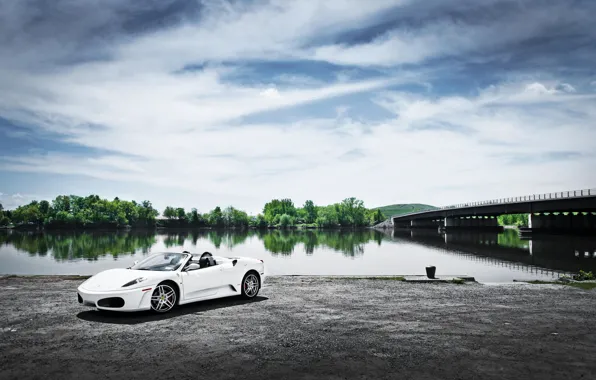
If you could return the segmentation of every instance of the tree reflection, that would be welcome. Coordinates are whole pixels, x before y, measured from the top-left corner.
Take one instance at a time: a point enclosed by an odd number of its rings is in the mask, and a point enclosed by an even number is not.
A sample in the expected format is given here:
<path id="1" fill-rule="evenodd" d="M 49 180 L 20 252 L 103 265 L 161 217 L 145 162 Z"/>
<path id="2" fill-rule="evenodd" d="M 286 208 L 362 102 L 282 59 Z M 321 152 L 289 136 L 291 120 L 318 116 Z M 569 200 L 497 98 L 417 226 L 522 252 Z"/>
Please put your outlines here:
<path id="1" fill-rule="evenodd" d="M 123 231 L 101 232 L 97 231 L 89 232 L 27 232 L 5 231 L 0 234 L 0 245 L 11 245 L 19 250 L 27 252 L 31 255 L 44 256 L 51 252 L 55 260 L 60 261 L 79 259 L 96 260 L 103 256 L 110 255 L 116 258 L 120 255 L 132 254 L 137 252 L 148 253 L 150 248 L 156 241 L 154 232 L 132 232 Z"/>
<path id="2" fill-rule="evenodd" d="M 283 230 L 273 229 L 271 230 L 203 230 L 181 231 L 161 231 L 160 235 L 164 236 L 164 244 L 167 248 L 183 246 L 185 242 L 190 242 L 196 247 L 202 239 L 211 243 L 218 250 L 222 249 L 231 250 L 235 247 L 244 244 L 246 240 L 255 236 L 262 241 L 265 249 L 274 255 L 290 256 L 296 251 L 298 245 L 302 245 L 305 253 L 311 256 L 317 248 L 325 248 L 340 252 L 349 257 L 363 255 L 365 244 L 373 241 L 380 245 L 384 237 L 382 233 L 372 229 L 360 230 Z"/>
<path id="3" fill-rule="evenodd" d="M 258 231 L 257 235 L 263 242 L 266 249 L 274 254 L 291 255 L 298 244 L 303 244 L 306 255 L 312 255 L 315 249 L 323 247 L 343 253 L 344 256 L 353 257 L 358 256 L 363 254 L 365 244 L 371 241 L 376 241 L 379 245 L 384 236 L 376 230 L 366 230 L 337 230 L 329 231 L 309 230 L 285 231 L 281 230 L 263 231 Z"/>
<path id="4" fill-rule="evenodd" d="M 164 236 L 163 241 L 166 248 L 169 248 L 179 246 L 183 246 L 186 241 L 190 241 L 192 245 L 197 246 L 200 240 L 204 239 L 211 242 L 215 247 L 216 249 L 225 248 L 230 250 L 235 246 L 243 244 L 249 236 L 254 235 L 254 232 L 246 230 L 184 230 L 180 231 L 160 231 L 159 235 Z"/>
<path id="5" fill-rule="evenodd" d="M 162 237 L 165 248 L 181 247 L 190 242 L 197 248 L 203 240 L 214 245 L 216 250 L 231 250 L 246 243 L 247 239 L 254 237 L 262 241 L 264 248 L 272 254 L 287 256 L 292 255 L 301 245 L 307 255 L 313 255 L 316 249 L 326 248 L 339 252 L 348 257 L 363 255 L 365 244 L 373 241 L 381 244 L 383 234 L 375 230 L 337 230 L 331 231 L 309 230 L 218 230 L 132 231 L 36 232 L 0 231 L 0 244 L 11 245 L 17 249 L 36 256 L 47 256 L 50 252 L 57 261 L 80 259 L 94 260 L 107 255 L 115 257 L 139 252 L 148 253 L 151 247 L 156 244 L 158 235 Z"/>
<path id="6" fill-rule="evenodd" d="M 528 241 L 521 240 L 516 230 L 506 229 L 502 233 L 498 235 L 498 244 L 502 246 L 515 248 L 519 248 L 528 249 L 529 245 Z"/>

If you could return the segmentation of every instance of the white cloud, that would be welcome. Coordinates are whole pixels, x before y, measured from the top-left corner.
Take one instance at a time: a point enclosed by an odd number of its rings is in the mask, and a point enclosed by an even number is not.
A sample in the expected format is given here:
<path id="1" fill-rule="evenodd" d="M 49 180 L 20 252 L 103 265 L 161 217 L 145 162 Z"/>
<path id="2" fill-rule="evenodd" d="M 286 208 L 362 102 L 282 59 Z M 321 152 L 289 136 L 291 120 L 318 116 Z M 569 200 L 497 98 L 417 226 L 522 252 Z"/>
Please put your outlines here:
<path id="1" fill-rule="evenodd" d="M 366 25 L 371 22 L 370 18 L 396 5 L 410 1 L 377 0 L 362 8 L 360 0 L 315 0 L 298 2 L 284 1 L 271 1 L 268 6 L 261 2 L 248 6 L 241 2 L 225 7 L 207 3 L 200 25 L 188 23 L 157 35 L 153 34 L 119 47 L 118 54 L 122 59 L 133 61 L 141 60 L 152 67 L 175 70 L 190 62 L 203 62 L 212 60 L 265 59 L 291 58 L 297 56 L 296 51 L 301 44 L 325 34 L 332 34 L 342 30 Z M 166 61 L 162 57 L 169 57 Z"/>
<path id="2" fill-rule="evenodd" d="M 401 63 L 416 64 L 435 58 L 495 49 L 536 36 L 554 22 L 552 9 L 534 9 L 528 14 L 471 25 L 435 20 L 418 29 L 399 27 L 371 41 L 353 45 L 336 43 L 335 36 L 372 25 L 392 6 L 418 4 L 410 1 L 375 1 L 363 8 L 360 0 L 335 0 L 331 1 L 273 2 L 271 6 L 254 7 L 241 2 L 226 7 L 209 4 L 198 23 L 191 21 L 162 30 L 116 41 L 105 49 L 108 59 L 53 66 L 44 70 L 30 69 L 28 63 L 39 62 L 47 51 L 44 47 L 0 58 L 0 87 L 11 90 L 0 92 L 0 116 L 31 126 L 33 133 L 56 133 L 60 141 L 96 149 L 86 156 L 67 151 L 19 154 L 0 158 L 0 170 L 61 175 L 75 175 L 126 184 L 127 194 L 144 194 L 146 188 L 156 189 L 158 207 L 177 202 L 186 207 L 197 206 L 204 211 L 227 202 L 256 213 L 272 197 L 292 197 L 298 205 L 311 197 L 317 203 L 331 203 L 352 195 L 364 199 L 368 206 L 410 201 L 437 204 L 586 186 L 596 179 L 590 170 L 596 118 L 593 93 L 583 93 L 566 80 L 511 81 L 479 89 L 474 95 L 467 92 L 441 96 L 429 68 L 400 69 Z M 302 74 L 261 74 L 248 84 L 228 79 L 241 72 L 245 60 L 270 61 L 294 59 L 320 59 L 331 63 L 392 67 L 376 79 L 362 79 L 360 70 L 348 67 L 331 73 L 331 81 Z M 244 124 L 243 118 L 273 111 L 298 112 L 293 107 L 358 93 L 367 94 L 393 115 L 382 120 L 350 119 L 365 108 L 369 115 L 379 111 L 363 102 L 341 99 L 330 107 L 327 118 L 313 118 L 307 111 L 292 122 L 273 116 L 260 123 Z M 536 171 L 536 165 L 508 165 L 512 161 L 559 151 L 583 154 L 575 161 L 541 163 L 542 175 Z M 385 91 L 391 86 L 408 84 L 423 87 L 424 91 Z M 203 69 L 180 71 L 184 66 L 204 64 Z M 80 183 L 81 192 L 95 192 L 93 188 Z M 563 11 L 562 20 L 571 19 L 571 13 Z M 68 57 L 66 52 L 51 57 Z"/>
<path id="3" fill-rule="evenodd" d="M 333 43 L 315 47 L 302 53 L 304 57 L 340 64 L 387 67 L 404 64 L 418 64 L 433 59 L 444 57 L 455 57 L 470 54 L 469 59 L 481 63 L 487 58 L 481 54 L 500 56 L 502 60 L 509 61 L 513 52 L 504 50 L 508 48 L 524 50 L 523 46 L 515 45 L 536 39 L 549 38 L 548 32 L 570 24 L 586 28 L 582 32 L 594 38 L 596 34 L 589 27 L 591 20 L 587 11 L 556 2 L 546 3 L 538 5 L 529 3 L 527 7 L 517 3 L 518 9 L 509 13 L 501 13 L 491 7 L 498 5 L 505 9 L 516 4 L 512 1 L 489 1 L 475 2 L 459 1 L 446 3 L 440 2 L 419 3 L 420 11 L 415 15 L 422 18 L 420 26 L 408 19 L 408 14 L 404 13 L 404 22 L 395 24 L 395 28 L 371 40 L 357 44 L 341 43 Z M 476 22 L 459 20 L 457 12 L 472 12 L 470 17 L 481 20 Z M 486 17 L 493 11 L 496 17 Z M 412 11 L 406 8 L 405 12 Z"/>
<path id="4" fill-rule="evenodd" d="M 405 93 L 386 93 L 382 105 L 396 114 L 396 118 L 373 124 L 353 121 L 345 118 L 315 119 L 288 124 L 273 123 L 238 127 L 231 132 L 226 128 L 205 131 L 171 132 L 160 137 L 141 134 L 131 148 L 140 157 L 130 158 L 105 156 L 100 159 L 79 159 L 66 155 L 51 155 L 18 158 L 3 166 L 14 170 L 80 174 L 108 180 L 125 181 L 140 187 L 148 185 L 164 188 L 164 199 L 171 193 L 167 189 L 195 191 L 198 197 L 196 201 L 204 210 L 226 201 L 256 213 L 265 201 L 273 197 L 289 196 L 299 203 L 312 197 L 317 203 L 334 202 L 349 196 L 360 196 L 370 206 L 396 202 L 424 202 L 440 204 L 486 197 L 490 198 L 535 192 L 564 190 L 570 187 L 584 187 L 596 179 L 588 169 L 595 159 L 591 154 L 596 131 L 585 128 L 586 119 L 569 117 L 568 112 L 591 112 L 589 120 L 596 120 L 596 115 L 590 109 L 593 99 L 567 101 L 566 97 L 578 96 L 561 92 L 548 95 L 554 98 L 548 111 L 527 112 L 526 107 L 540 103 L 540 97 L 515 103 L 516 97 L 526 92 L 527 84 L 522 83 L 484 90 L 474 97 L 447 96 L 434 100 Z M 543 162 L 538 173 L 535 164 L 523 165 L 528 156 L 539 157 L 546 152 L 571 151 L 587 155 L 587 159 L 563 162 Z M 341 160 L 341 156 L 352 150 L 363 152 L 363 160 Z M 425 129 L 441 124 L 453 125 L 464 130 Z M 105 138 L 104 147 L 119 136 L 97 134 L 94 138 Z M 468 190 L 428 190 L 470 185 Z M 483 144 L 483 140 L 512 144 L 509 146 Z M 554 180 L 560 185 L 556 187 L 539 184 Z M 119 139 L 134 142 L 132 134 Z M 219 197 L 202 195 L 221 192 Z"/>
<path id="5" fill-rule="evenodd" d="M 557 93 L 556 89 L 552 88 L 548 88 L 544 85 L 540 83 L 533 83 L 526 86 L 525 91 L 526 92 L 539 95 L 546 94 L 547 94 L 551 95 Z"/>
<path id="6" fill-rule="evenodd" d="M 38 200 L 42 199 L 46 196 L 40 194 L 24 193 L 13 193 L 15 194 L 0 193 L 0 202 L 5 210 L 12 210 L 18 207 L 29 203 L 34 200 Z"/>
<path id="7" fill-rule="evenodd" d="M 260 92 L 260 95 L 267 98 L 280 98 L 281 96 L 279 92 L 276 88 L 268 88 Z"/>
<path id="8" fill-rule="evenodd" d="M 575 88 L 571 85 L 567 83 L 561 83 L 558 88 L 559 90 L 559 91 L 572 93 L 577 92 Z"/>

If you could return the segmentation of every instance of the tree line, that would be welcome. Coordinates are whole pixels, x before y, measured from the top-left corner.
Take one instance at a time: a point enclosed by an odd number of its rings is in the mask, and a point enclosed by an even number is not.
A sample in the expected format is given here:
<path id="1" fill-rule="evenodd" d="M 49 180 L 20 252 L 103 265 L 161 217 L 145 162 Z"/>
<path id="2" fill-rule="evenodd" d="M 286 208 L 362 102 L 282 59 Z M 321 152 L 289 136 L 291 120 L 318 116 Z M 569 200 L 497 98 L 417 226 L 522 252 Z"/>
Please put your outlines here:
<path id="1" fill-rule="evenodd" d="M 382 222 L 385 218 L 379 209 L 367 209 L 362 200 L 352 197 L 335 204 L 324 206 L 316 206 L 312 200 L 307 200 L 302 207 L 296 206 L 292 200 L 288 198 L 271 200 L 264 205 L 262 212 L 255 215 L 248 215 L 245 211 L 229 206 L 224 209 L 218 206 L 212 210 L 203 214 L 199 213 L 195 207 L 188 212 L 182 207 L 167 206 L 163 212 L 163 220 L 160 220 L 160 225 L 167 227 L 204 227 L 237 228 L 280 228 L 301 227 L 312 228 L 335 227 L 362 227 L 374 225 Z"/>
<path id="2" fill-rule="evenodd" d="M 0 225 L 7 225 L 54 228 L 83 227 L 87 226 L 102 227 L 137 226 L 154 226 L 156 218 L 159 214 L 149 201 L 138 202 L 121 200 L 117 197 L 111 201 L 101 198 L 97 195 L 91 195 L 84 197 L 73 195 L 60 195 L 50 202 L 46 200 L 39 201 L 35 200 L 26 205 L 20 206 L 13 210 L 3 210 L 1 206 L 2 214 L 0 218 Z"/>
<path id="3" fill-rule="evenodd" d="M 344 227 L 363 227 L 377 224 L 386 219 L 379 209 L 366 209 L 362 200 L 352 197 L 331 205 L 321 206 L 315 205 L 312 200 L 307 200 L 302 207 L 294 205 L 291 199 L 273 199 L 265 204 L 261 213 L 254 215 L 230 206 L 223 209 L 218 206 L 206 213 L 199 213 L 195 207 L 188 211 L 182 207 L 168 206 L 163 210 L 161 219 L 159 211 L 154 208 L 149 200 L 141 202 L 121 200 L 117 197 L 112 200 L 102 199 L 97 194 L 84 197 L 73 195 L 60 195 L 50 202 L 46 200 L 34 201 L 11 210 L 4 210 L 0 203 L 0 226 L 9 226 L 39 228 L 75 228 L 138 227 L 172 227 L 251 228 L 290 228 L 294 227 L 317 228 Z"/>

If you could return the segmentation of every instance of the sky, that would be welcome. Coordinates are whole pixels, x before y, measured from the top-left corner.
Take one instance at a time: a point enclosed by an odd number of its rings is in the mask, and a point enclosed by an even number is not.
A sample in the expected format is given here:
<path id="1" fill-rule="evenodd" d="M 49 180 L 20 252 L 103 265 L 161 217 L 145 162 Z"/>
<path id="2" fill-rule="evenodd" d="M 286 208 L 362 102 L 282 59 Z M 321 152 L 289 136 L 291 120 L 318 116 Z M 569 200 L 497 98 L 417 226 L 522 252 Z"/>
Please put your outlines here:
<path id="1" fill-rule="evenodd" d="M 370 207 L 399 203 L 423 203 L 437 206 L 529 194 L 596 188 L 596 42 L 595 0 L 310 0 L 306 1 L 174 0 L 0 0 L 0 203 L 9 209 L 36 199 L 52 199 L 59 194 L 98 195 L 107 199 L 149 200 L 161 211 L 168 205 L 207 212 L 215 207 L 234 206 L 256 215 L 271 198 L 291 198 L 297 206 L 309 199 L 324 206 L 354 196 Z"/>

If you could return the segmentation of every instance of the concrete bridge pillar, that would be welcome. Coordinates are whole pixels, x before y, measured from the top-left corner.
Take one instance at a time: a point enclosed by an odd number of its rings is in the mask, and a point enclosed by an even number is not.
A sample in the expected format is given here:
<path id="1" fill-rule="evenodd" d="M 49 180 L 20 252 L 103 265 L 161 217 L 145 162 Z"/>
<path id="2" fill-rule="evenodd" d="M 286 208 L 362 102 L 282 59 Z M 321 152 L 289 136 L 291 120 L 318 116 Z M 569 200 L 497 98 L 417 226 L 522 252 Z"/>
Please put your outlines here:
<path id="1" fill-rule="evenodd" d="M 444 227 L 455 227 L 456 225 L 456 221 L 457 219 L 450 217 L 445 217 L 444 222 Z"/>

